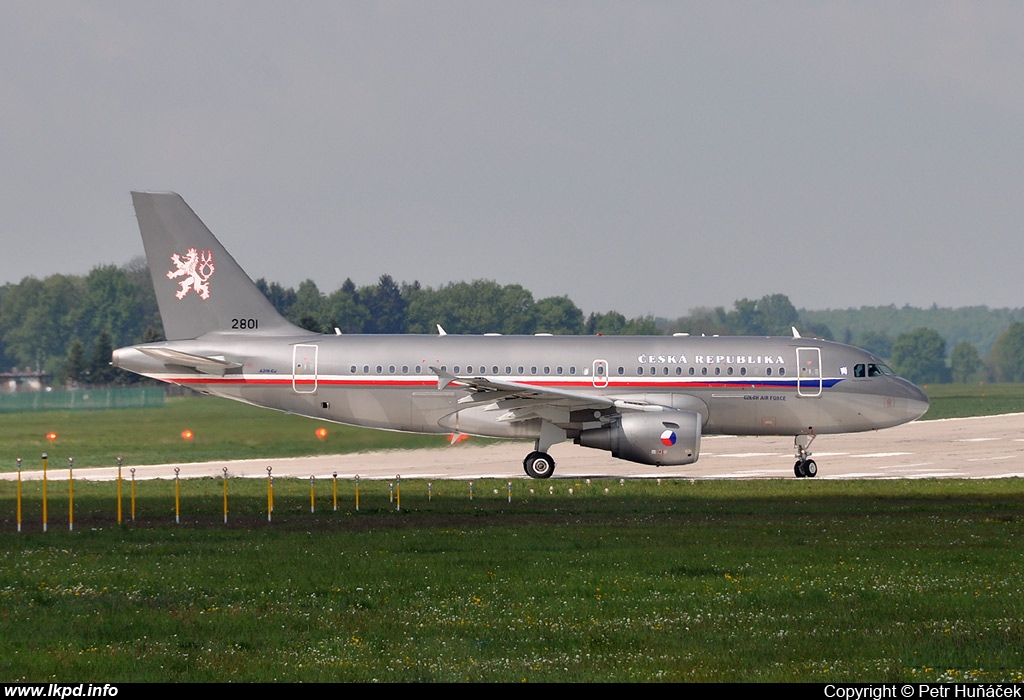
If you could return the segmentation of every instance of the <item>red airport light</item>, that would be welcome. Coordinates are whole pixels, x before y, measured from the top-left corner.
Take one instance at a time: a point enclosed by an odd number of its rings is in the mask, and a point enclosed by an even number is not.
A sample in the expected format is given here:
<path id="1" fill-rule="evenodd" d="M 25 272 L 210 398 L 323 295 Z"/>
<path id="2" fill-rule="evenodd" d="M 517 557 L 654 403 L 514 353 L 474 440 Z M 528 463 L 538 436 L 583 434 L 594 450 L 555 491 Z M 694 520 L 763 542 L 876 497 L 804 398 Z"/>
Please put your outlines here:
<path id="1" fill-rule="evenodd" d="M 326 438 L 328 434 L 327 429 L 323 427 L 319 427 L 315 432 L 316 437 L 322 440 Z"/>
<path id="2" fill-rule="evenodd" d="M 53 441 L 57 439 L 57 435 L 56 433 L 51 431 L 46 434 L 46 439 L 47 439 L 52 442 Z"/>
<path id="3" fill-rule="evenodd" d="M 193 437 L 193 433 L 191 430 L 187 429 L 183 431 L 182 431 L 181 435 L 182 439 L 187 440 L 191 440 Z"/>

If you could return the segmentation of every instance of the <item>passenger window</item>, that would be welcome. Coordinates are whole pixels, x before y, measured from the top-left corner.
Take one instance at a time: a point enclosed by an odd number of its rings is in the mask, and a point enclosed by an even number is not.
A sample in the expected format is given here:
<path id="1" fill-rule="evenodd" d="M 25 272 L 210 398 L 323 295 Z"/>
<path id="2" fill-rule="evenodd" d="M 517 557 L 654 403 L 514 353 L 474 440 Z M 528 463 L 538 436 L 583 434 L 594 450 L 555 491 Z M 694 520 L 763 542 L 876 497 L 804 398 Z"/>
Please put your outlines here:
<path id="1" fill-rule="evenodd" d="M 786 374 L 786 372 L 785 367 L 780 367 L 779 370 L 779 375 L 782 376 Z"/>
<path id="2" fill-rule="evenodd" d="M 766 374 L 767 376 L 771 376 L 772 372 L 772 368 L 771 367 L 767 367 L 766 370 Z"/>

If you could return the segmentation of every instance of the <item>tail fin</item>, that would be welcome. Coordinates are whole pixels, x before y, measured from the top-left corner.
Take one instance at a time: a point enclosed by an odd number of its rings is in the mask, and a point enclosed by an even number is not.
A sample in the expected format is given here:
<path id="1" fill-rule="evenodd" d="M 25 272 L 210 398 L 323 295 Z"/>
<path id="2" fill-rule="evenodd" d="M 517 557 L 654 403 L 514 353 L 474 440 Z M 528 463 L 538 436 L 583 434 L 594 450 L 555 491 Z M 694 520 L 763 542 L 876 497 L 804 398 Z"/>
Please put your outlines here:
<path id="1" fill-rule="evenodd" d="M 131 192 L 167 340 L 191 339 L 213 331 L 248 331 L 271 335 L 307 333 L 282 317 L 200 219 L 178 194 L 169 192 Z"/>

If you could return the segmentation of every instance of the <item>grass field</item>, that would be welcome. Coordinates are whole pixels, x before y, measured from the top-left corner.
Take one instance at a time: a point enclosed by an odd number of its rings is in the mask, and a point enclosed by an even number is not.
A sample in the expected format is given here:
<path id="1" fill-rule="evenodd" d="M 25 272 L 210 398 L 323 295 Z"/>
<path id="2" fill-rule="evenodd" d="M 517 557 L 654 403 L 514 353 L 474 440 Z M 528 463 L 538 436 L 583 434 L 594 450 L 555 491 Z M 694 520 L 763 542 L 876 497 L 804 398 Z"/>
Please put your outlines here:
<path id="1" fill-rule="evenodd" d="M 22 457 L 26 468 L 38 468 L 40 454 L 47 452 L 54 466 L 66 467 L 68 457 L 73 457 L 77 466 L 112 466 L 120 455 L 126 465 L 336 454 L 383 449 L 407 449 L 447 445 L 445 436 L 416 435 L 365 429 L 322 422 L 212 397 L 189 396 L 168 399 L 164 407 L 97 411 L 52 411 L 5 414 L 0 421 L 0 471 L 14 470 L 16 457 Z M 327 429 L 327 438 L 319 439 L 315 433 L 320 426 Z M 184 430 L 192 431 L 192 440 L 182 439 Z M 58 436 L 54 441 L 45 437 L 52 432 Z"/>
<path id="2" fill-rule="evenodd" d="M 402 481 L 400 512 L 385 482 L 362 482 L 357 513 L 353 483 L 339 483 L 339 511 L 333 511 L 330 482 L 318 482 L 313 514 L 308 481 L 275 479 L 275 518 L 268 524 L 265 480 L 229 481 L 229 522 L 223 523 L 223 481 L 198 479 L 181 481 L 181 524 L 175 524 L 173 482 L 149 481 L 137 483 L 137 521 L 117 525 L 115 484 L 75 482 L 75 532 L 68 532 L 67 481 L 48 485 L 49 532 L 41 533 L 41 482 L 23 483 L 23 532 L 16 533 L 15 483 L 0 481 L 0 678 L 10 681 L 912 681 L 1024 681 L 1024 485 L 1020 480 L 958 481 L 681 480 L 513 481 L 490 481 L 476 483 L 438 482 Z M 216 400 L 191 398 L 149 411 L 5 415 L 0 429 L 4 462 L 47 450 L 56 461 L 73 452 L 78 464 L 110 464 L 117 453 L 133 463 L 316 453 L 444 443 L 442 439 L 328 427 L 327 441 L 315 439 L 316 422 Z M 1024 386 L 930 387 L 936 417 L 1023 410 Z M 186 427 L 196 434 L 190 443 L 179 438 Z"/>
<path id="3" fill-rule="evenodd" d="M 997 415 L 1024 412 L 1024 384 L 938 384 L 924 387 L 931 401 L 931 405 L 923 420 L 975 416 Z"/>
<path id="4" fill-rule="evenodd" d="M 678 481 L 514 482 L 511 504 L 506 482 L 477 482 L 471 501 L 466 482 L 438 482 L 429 501 L 424 482 L 403 483 L 400 513 L 383 482 L 363 483 L 356 513 L 352 483 L 341 484 L 341 510 L 332 511 L 330 488 L 320 485 L 316 512 L 311 514 L 308 482 L 276 479 L 274 522 L 267 524 L 264 480 L 229 481 L 229 524 L 222 524 L 222 481 L 203 479 L 182 482 L 182 524 L 174 524 L 173 485 L 165 480 L 138 484 L 138 523 L 116 526 L 113 483 L 75 486 L 75 532 L 67 532 L 67 493 L 51 493 L 51 531 L 40 533 L 39 482 L 26 485 L 32 533 L 14 533 L 12 484 L 1 484 L 0 674 L 5 680 L 56 681 L 1003 681 L 1024 681 L 1024 489 L 1018 480 L 826 482 L 808 480 Z"/>

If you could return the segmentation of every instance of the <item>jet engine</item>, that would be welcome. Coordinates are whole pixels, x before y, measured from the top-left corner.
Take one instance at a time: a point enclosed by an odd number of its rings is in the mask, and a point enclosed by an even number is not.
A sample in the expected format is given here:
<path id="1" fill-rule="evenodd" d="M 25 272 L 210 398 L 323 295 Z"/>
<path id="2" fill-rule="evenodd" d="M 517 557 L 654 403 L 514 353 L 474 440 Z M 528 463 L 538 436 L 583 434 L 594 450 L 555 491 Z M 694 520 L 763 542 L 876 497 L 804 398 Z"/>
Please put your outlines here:
<path id="1" fill-rule="evenodd" d="M 604 427 L 582 431 L 573 441 L 579 445 L 610 451 L 614 457 L 634 462 L 655 465 L 682 465 L 696 462 L 698 458 L 702 423 L 700 414 L 691 411 L 663 410 L 664 411 L 627 413 L 619 415 L 615 421 Z"/>

